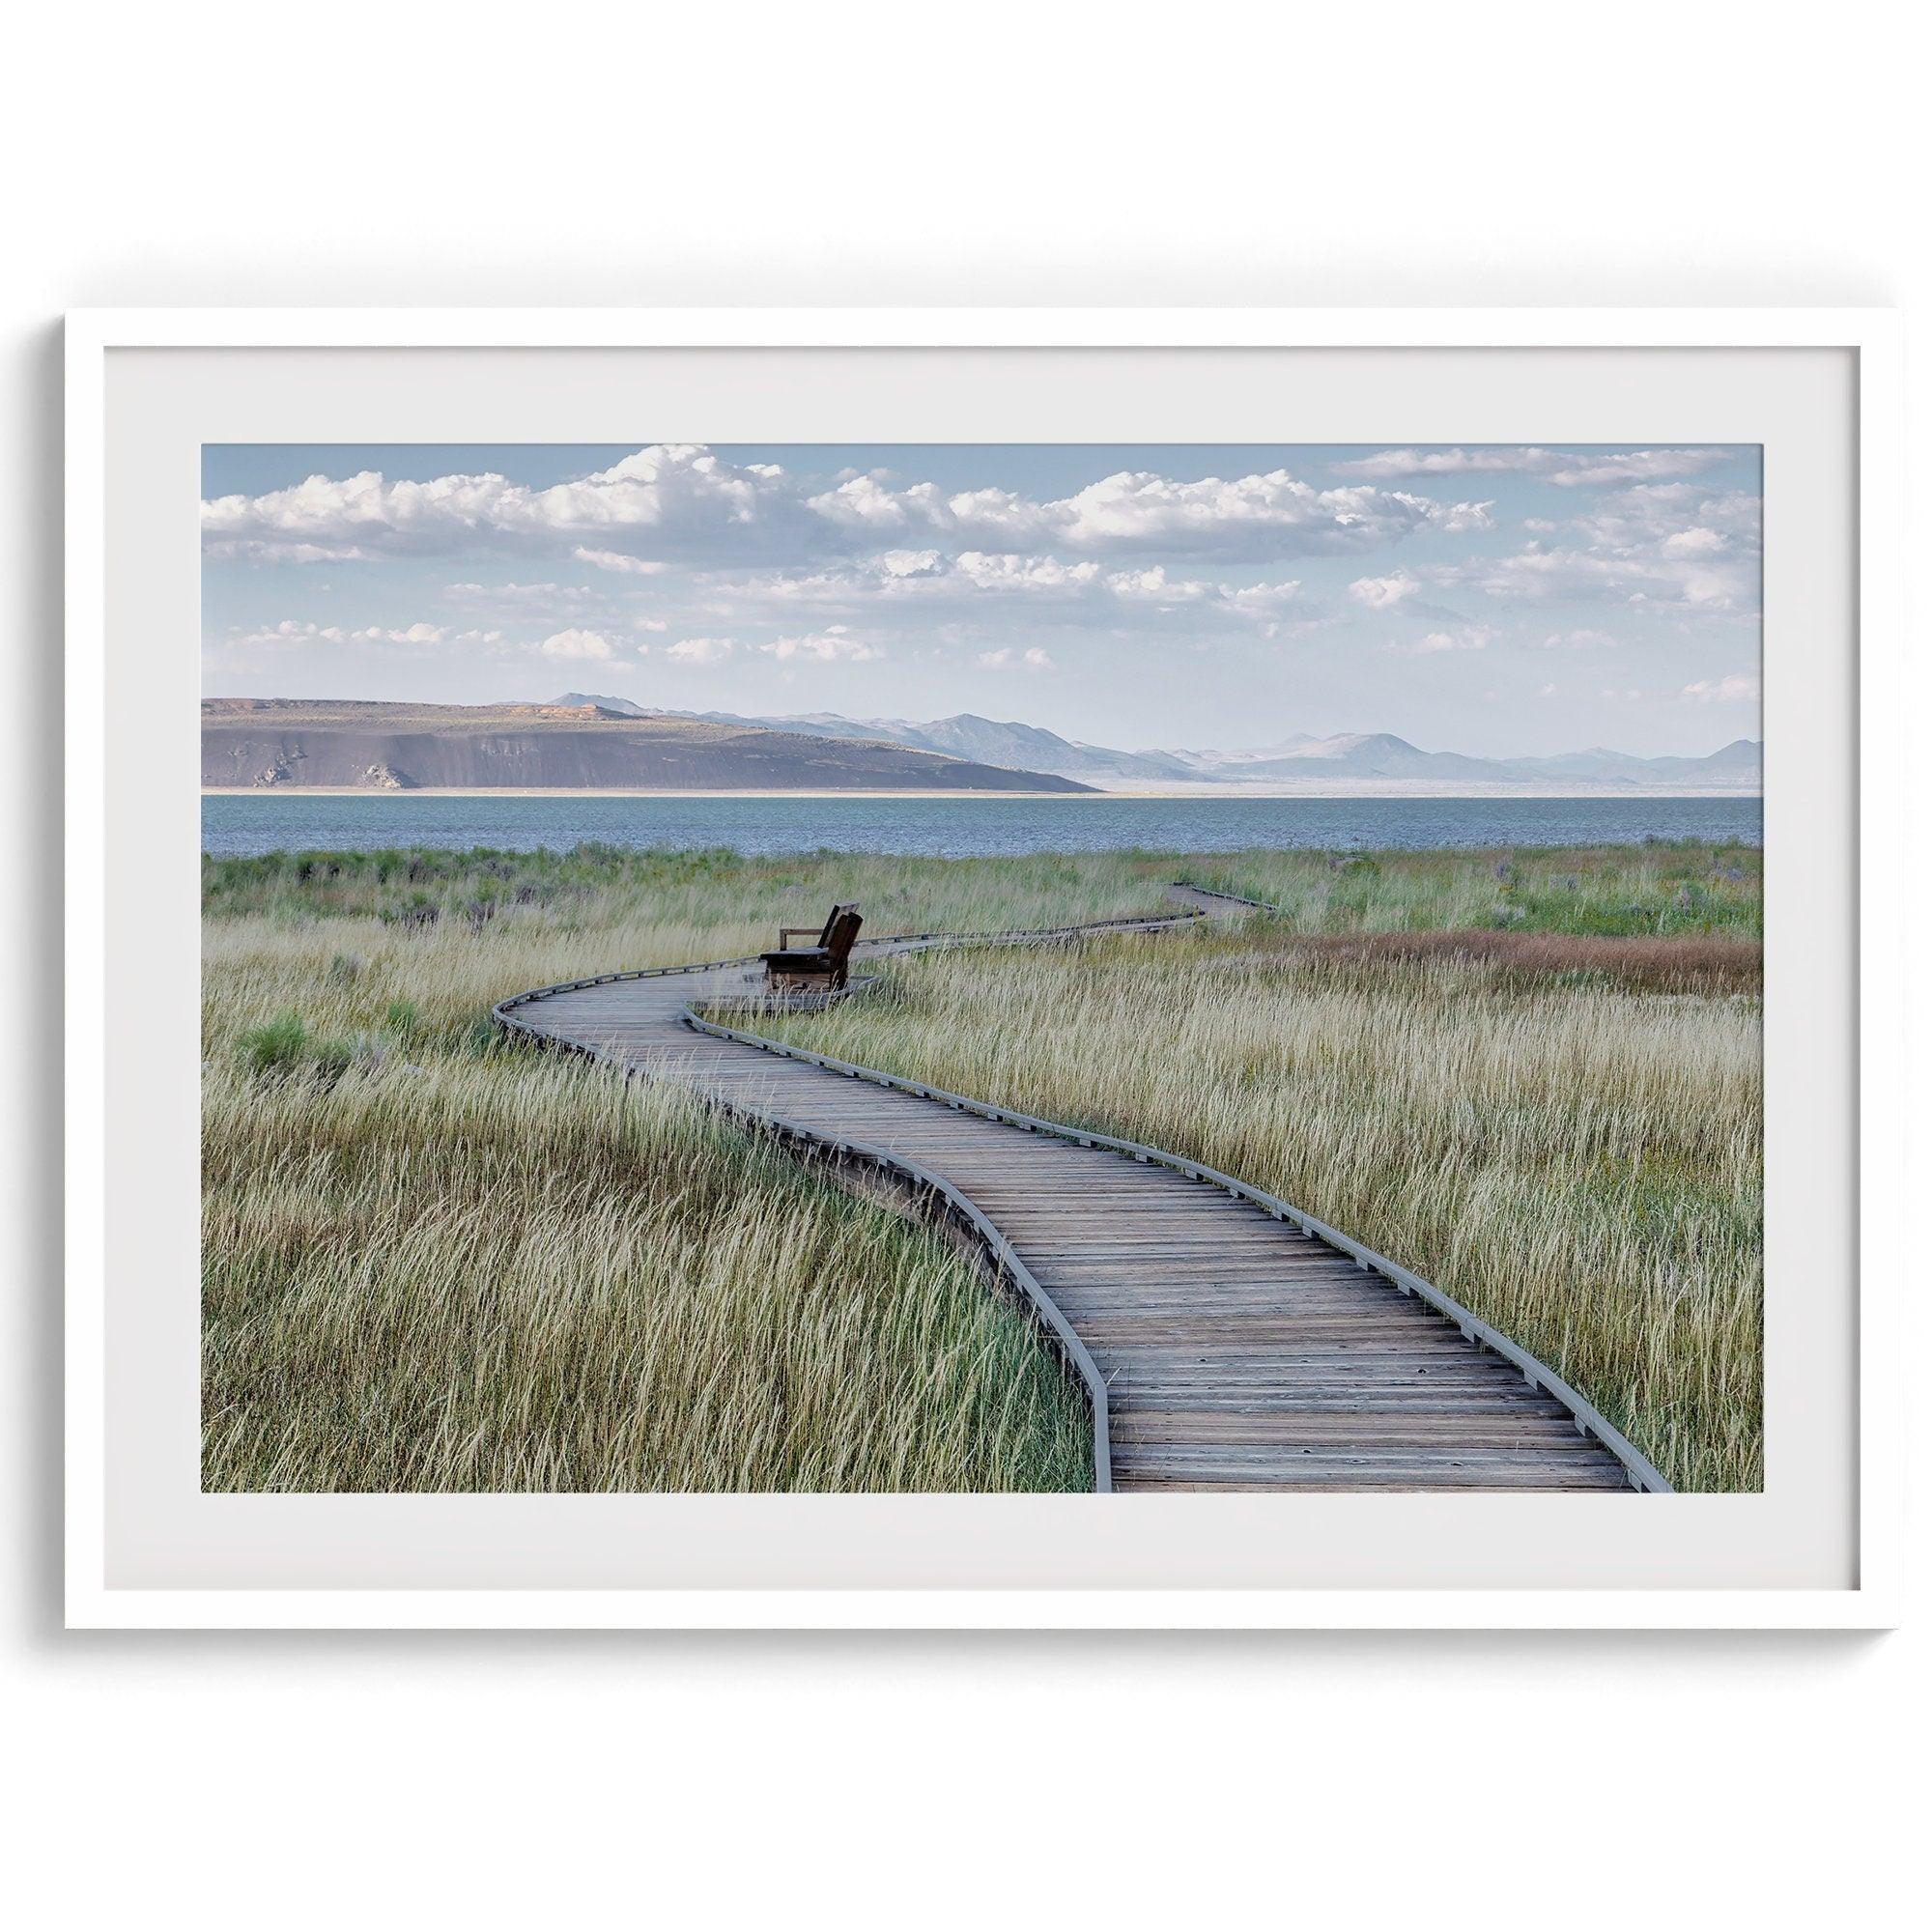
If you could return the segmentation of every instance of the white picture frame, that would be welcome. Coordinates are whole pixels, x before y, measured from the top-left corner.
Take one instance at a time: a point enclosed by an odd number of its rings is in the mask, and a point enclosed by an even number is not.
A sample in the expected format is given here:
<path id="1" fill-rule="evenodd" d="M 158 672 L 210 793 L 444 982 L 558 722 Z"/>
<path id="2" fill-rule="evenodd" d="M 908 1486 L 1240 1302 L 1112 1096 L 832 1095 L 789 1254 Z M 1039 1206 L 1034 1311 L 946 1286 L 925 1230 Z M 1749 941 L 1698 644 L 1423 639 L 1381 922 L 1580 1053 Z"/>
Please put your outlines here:
<path id="1" fill-rule="evenodd" d="M 1892 1043 L 1905 1016 L 1903 906 L 1882 882 L 1905 877 L 1902 384 L 1897 318 L 1873 310 L 78 310 L 67 320 L 67 1257 L 68 1622 L 83 1628 L 1871 1628 L 1896 1621 L 1903 1552 L 1904 1070 Z M 191 1578 L 156 1584 L 117 1575 L 109 1496 L 109 1211 L 125 1179 L 126 1134 L 110 1133 L 108 1025 L 115 821 L 103 793 L 110 709 L 110 454 L 122 430 L 110 369 L 118 353 L 181 352 L 204 368 L 258 352 L 665 351 L 668 350 L 1190 352 L 1582 353 L 1828 351 L 1853 358 L 1845 430 L 1856 441 L 1856 501 L 1837 505 L 1856 537 L 1854 651 L 1814 672 L 1856 682 L 1857 747 L 1844 746 L 1843 834 L 1855 838 L 1859 872 L 1856 1003 L 1857 1222 L 1828 1231 L 1857 1250 L 1855 1382 L 1849 1401 L 1844 1581 L 1833 1588 L 1765 1586 L 1309 1587 L 806 1585 L 551 1588 L 538 1566 L 526 1587 L 197 1586 Z M 474 1498 L 528 1513 L 589 1499 Z M 184 1365 L 174 1356 L 135 1365 L 135 1374 L 178 1378 Z M 1766 765 L 1767 813 L 1781 782 L 1775 736 Z M 193 503 L 162 508 L 191 546 Z M 1764 1499 L 1667 1497 L 1667 1508 Z M 157 728 L 163 747 L 185 738 L 186 719 Z M 1779 961 L 1768 939 L 1768 983 L 1777 999 Z M 1769 517 L 1767 546 L 1798 541 Z M 348 1509 L 391 1499 L 322 1498 Z M 1677 434 L 1660 413 L 1654 436 Z"/>

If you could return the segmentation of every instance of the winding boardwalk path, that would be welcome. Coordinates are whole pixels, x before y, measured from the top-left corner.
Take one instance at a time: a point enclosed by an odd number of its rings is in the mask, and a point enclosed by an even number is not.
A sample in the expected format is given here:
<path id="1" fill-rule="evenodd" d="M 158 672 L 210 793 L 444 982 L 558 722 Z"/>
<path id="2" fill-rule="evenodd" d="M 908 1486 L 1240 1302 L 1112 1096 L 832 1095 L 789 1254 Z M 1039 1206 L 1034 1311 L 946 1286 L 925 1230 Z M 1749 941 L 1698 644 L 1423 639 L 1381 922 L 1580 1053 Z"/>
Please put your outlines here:
<path id="1" fill-rule="evenodd" d="M 704 1010 L 760 991 L 758 962 L 734 961 L 541 988 L 501 1003 L 495 1016 L 510 1032 L 692 1089 L 711 1104 L 889 1173 L 971 1235 L 1026 1294 L 1086 1385 L 1094 1409 L 1096 1488 L 1125 1491 L 1663 1491 L 1669 1485 L 1608 1423 L 1547 1369 L 1425 1282 L 1273 1197 L 1174 1156 L 757 1040 Z M 1181 913 L 997 939 L 997 943 L 1039 943 L 1098 930 L 1155 931 L 1245 909 L 1240 901 L 1177 885 Z M 854 961 L 963 941 L 926 933 L 861 944 Z"/>

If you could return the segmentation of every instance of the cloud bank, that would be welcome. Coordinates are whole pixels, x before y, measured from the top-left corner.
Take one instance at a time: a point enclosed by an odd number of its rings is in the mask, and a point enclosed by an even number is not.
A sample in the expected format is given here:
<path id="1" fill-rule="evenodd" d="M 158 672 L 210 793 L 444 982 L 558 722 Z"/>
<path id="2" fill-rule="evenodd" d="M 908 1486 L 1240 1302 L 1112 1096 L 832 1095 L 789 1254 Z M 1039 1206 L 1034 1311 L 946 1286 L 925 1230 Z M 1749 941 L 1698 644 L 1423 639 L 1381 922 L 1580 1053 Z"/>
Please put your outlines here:
<path id="1" fill-rule="evenodd" d="M 503 551 L 560 556 L 619 575 L 650 575 L 668 566 L 828 558 L 941 541 L 948 549 L 1003 554 L 1054 551 L 1099 558 L 1150 555 L 1239 561 L 1365 552 L 1429 528 L 1456 534 L 1490 527 L 1490 506 L 1354 484 L 1321 489 L 1281 469 L 1236 477 L 1182 480 L 1145 470 L 1116 472 L 1064 497 L 1043 499 L 999 488 L 948 493 L 928 481 L 900 487 L 878 472 L 852 476 L 818 491 L 775 464 L 733 464 L 698 444 L 663 444 L 640 449 L 608 469 L 542 489 L 489 472 L 394 480 L 371 469 L 336 479 L 318 474 L 284 490 L 212 497 L 201 505 L 204 544 L 213 557 L 315 563 Z"/>

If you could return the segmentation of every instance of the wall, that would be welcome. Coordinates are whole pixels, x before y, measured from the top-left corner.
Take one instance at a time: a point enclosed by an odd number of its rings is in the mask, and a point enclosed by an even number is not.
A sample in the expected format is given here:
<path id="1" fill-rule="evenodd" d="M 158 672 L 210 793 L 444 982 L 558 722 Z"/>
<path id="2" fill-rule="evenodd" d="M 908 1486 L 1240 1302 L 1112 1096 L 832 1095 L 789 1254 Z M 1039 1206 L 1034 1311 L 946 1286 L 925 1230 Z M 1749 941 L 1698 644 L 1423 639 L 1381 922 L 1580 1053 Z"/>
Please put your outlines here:
<path id="1" fill-rule="evenodd" d="M 26 917 L 4 956 L 7 1011 L 57 975 L 61 310 L 116 303 L 1426 302 L 1902 303 L 1922 311 L 1929 274 L 1922 212 L 1908 195 L 1923 105 L 1888 8 L 1409 8 L 1063 7 L 447 8 L 345 5 L 33 9 L 10 28 L 14 90 L 0 139 L 10 201 L 0 410 L 6 495 L 0 547 L 18 754 L 6 773 Z M 1527 1910 L 1575 1923 L 1877 1922 L 1922 1821 L 1905 1787 L 1928 1674 L 1923 1628 L 1879 1637 L 724 1638 L 65 1637 L 57 1628 L 55 1041 L 17 1028 L 14 1156 L 1 1164 L 20 1291 L 7 1298 L 10 1587 L 0 1668 L 20 1788 L 10 1877 L 32 1924 L 126 1925 L 174 1905 L 208 1926 L 660 1922 L 1048 1923 L 1104 1913 L 1112 1924 L 1484 1922 Z"/>

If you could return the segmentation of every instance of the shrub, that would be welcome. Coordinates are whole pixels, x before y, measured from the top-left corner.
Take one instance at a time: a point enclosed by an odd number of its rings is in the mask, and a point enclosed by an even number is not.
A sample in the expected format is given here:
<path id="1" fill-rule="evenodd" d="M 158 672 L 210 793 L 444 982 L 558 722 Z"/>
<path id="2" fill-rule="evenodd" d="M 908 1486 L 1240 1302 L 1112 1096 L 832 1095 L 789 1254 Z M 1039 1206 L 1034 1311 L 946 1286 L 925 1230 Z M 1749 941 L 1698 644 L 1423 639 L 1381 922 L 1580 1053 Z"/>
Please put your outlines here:
<path id="1" fill-rule="evenodd" d="M 314 1074 L 332 1084 L 346 1071 L 355 1056 L 351 1043 L 313 1037 L 299 1015 L 290 1010 L 263 1026 L 241 1034 L 238 1043 L 244 1064 L 258 1075 Z"/>
<path id="2" fill-rule="evenodd" d="M 380 916 L 384 924 L 401 925 L 406 929 L 421 930 L 437 924 L 442 908 L 425 895 L 417 892 L 408 900 L 381 909 Z"/>
<path id="3" fill-rule="evenodd" d="M 264 1026 L 242 1033 L 238 1043 L 244 1062 L 257 1073 L 287 1068 L 298 1063 L 306 1046 L 306 1026 L 298 1014 L 289 1011 Z"/>

